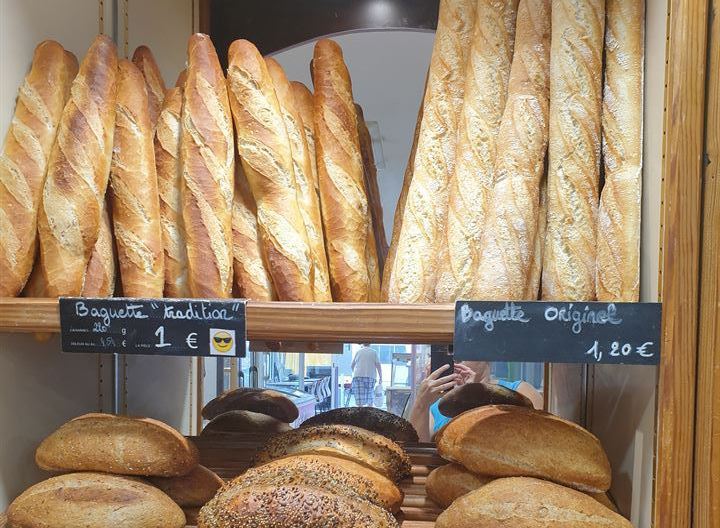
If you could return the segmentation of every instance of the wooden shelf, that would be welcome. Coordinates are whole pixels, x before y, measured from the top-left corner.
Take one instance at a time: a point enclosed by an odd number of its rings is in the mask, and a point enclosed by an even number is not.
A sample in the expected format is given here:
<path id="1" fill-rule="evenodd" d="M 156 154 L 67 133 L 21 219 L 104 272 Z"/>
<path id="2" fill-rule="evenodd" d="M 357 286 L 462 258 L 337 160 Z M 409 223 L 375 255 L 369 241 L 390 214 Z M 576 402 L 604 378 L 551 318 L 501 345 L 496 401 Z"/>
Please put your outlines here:
<path id="1" fill-rule="evenodd" d="M 454 308 L 453 304 L 427 305 L 394 305 L 390 304 L 262 302 L 248 301 L 246 315 L 247 339 L 257 341 L 285 341 L 326 343 L 341 342 L 404 343 L 410 344 L 451 343 L 454 329 Z M 0 332 L 59 332 L 60 328 L 58 303 L 57 299 L 0 298 Z"/>

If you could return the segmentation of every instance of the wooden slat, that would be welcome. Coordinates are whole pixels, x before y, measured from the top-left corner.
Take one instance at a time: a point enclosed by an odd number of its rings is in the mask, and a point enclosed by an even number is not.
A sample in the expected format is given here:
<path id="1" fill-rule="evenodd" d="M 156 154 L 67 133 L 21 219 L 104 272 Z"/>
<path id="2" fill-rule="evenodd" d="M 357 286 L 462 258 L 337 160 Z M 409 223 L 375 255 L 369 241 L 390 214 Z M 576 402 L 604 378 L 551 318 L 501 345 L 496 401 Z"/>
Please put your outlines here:
<path id="1" fill-rule="evenodd" d="M 708 16 L 708 0 L 670 0 L 668 29 L 663 158 L 664 200 L 662 213 L 664 222 L 661 291 L 663 303 L 662 347 L 658 392 L 658 441 L 654 511 L 654 527 L 687 528 L 691 526 L 694 438 L 695 389 L 697 353 L 699 264 L 700 258 L 700 227 L 705 77 Z"/>
<path id="2" fill-rule="evenodd" d="M 261 302 L 248 301 L 246 317 L 248 339 L 261 341 L 340 342 L 360 342 L 367 340 L 376 343 L 451 343 L 454 327 L 454 308 L 453 304 L 437 305 L 394 305 L 388 304 Z M 59 332 L 58 300 L 51 299 L 0 298 L 0 332 Z"/>
<path id="3" fill-rule="evenodd" d="M 697 426 L 695 444 L 694 528 L 715 528 L 720 526 L 720 0 L 713 0 L 713 16 L 709 41 L 709 61 L 705 144 L 706 162 L 703 194 L 704 198 L 703 213 L 702 256 L 700 290 L 701 297 L 700 306 L 697 399 Z"/>

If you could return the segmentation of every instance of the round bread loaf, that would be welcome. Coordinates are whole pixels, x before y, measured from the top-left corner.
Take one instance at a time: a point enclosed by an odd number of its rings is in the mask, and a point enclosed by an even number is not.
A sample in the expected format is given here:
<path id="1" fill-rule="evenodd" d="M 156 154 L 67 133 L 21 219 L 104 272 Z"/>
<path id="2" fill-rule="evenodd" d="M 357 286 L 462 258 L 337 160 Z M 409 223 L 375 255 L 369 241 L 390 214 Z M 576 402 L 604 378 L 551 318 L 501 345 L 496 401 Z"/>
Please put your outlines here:
<path id="1" fill-rule="evenodd" d="M 434 469 L 427 477 L 425 486 L 427 495 L 430 499 L 441 507 L 446 508 L 458 498 L 491 482 L 494 478 L 475 475 L 460 465 L 451 463 Z"/>
<path id="2" fill-rule="evenodd" d="M 293 455 L 310 454 L 332 456 L 353 461 L 381 473 L 393 481 L 398 482 L 410 475 L 411 465 L 409 457 L 399 445 L 383 436 L 357 427 L 345 425 L 323 425 L 292 430 L 274 437 L 256 454 L 255 463 L 259 465 L 281 458 Z"/>
<path id="3" fill-rule="evenodd" d="M 517 405 L 533 409 L 533 403 L 525 396 L 515 391 L 497 384 L 477 383 L 467 383 L 455 387 L 440 398 L 438 406 L 438 410 L 445 416 L 454 417 L 466 411 L 482 406 L 503 404 L 508 405 Z"/>
<path id="4" fill-rule="evenodd" d="M 186 521 L 183 511 L 169 497 L 155 487 L 133 478 L 96 473 L 72 473 L 50 478 L 29 488 L 13 501 L 8 510 L 8 522 L 10 527 L 25 528 L 106 528 L 112 526 L 127 528 L 184 528 Z"/>
<path id="5" fill-rule="evenodd" d="M 198 524 L 198 528 L 389 528 L 399 528 L 399 524 L 391 514 L 382 508 L 365 501 L 334 494 L 317 488 L 295 485 L 273 486 L 251 487 L 235 490 L 230 486 L 225 488 L 211 501 L 201 509 Z"/>
<path id="6" fill-rule="evenodd" d="M 198 524 L 198 520 L 201 507 L 184 507 L 182 508 L 184 515 L 185 513 L 186 521 L 187 525 L 191 526 L 195 526 Z"/>
<path id="7" fill-rule="evenodd" d="M 303 422 L 302 427 L 329 424 L 340 424 L 357 426 L 382 435 L 394 441 L 409 442 L 418 442 L 418 435 L 411 423 L 401 417 L 383 410 L 372 407 L 350 407 L 335 409 L 318 414 Z"/>
<path id="8" fill-rule="evenodd" d="M 160 421 L 147 418 L 135 418 L 97 413 L 84 415 L 67 422 L 45 439 L 37 449 L 35 457 L 37 465 L 43 470 L 64 472 L 81 471 L 97 471 L 116 474 L 165 477 L 185 475 L 198 465 L 199 455 L 196 447 L 176 430 Z"/>
<path id="9" fill-rule="evenodd" d="M 521 477 L 498 479 L 457 499 L 448 509 L 439 516 L 435 524 L 435 528 L 505 528 L 509 526 L 516 528 L 596 528 L 601 526 L 605 528 L 632 528 L 631 524 L 624 518 L 585 494 L 566 487 L 538 479 Z"/>
<path id="10" fill-rule="evenodd" d="M 528 476 L 541 478 L 588 492 L 603 492 L 608 490 L 611 480 L 610 465 L 606 454 L 597 438 L 588 431 L 576 424 L 545 412 L 522 407 L 501 405 L 480 407 L 466 412 L 458 416 L 440 430 L 436 437 L 438 452 L 445 459 L 462 465 L 473 473 L 497 477 Z"/>
<path id="11" fill-rule="evenodd" d="M 299 412 L 296 406 L 291 400 L 281 393 L 273 390 L 245 388 L 239 388 L 224 393 L 207 403 L 202 411 L 203 418 L 210 420 L 223 413 L 235 410 L 246 410 L 271 416 L 285 423 L 291 423 L 298 418 Z"/>
<path id="12" fill-rule="evenodd" d="M 278 433 L 291 430 L 291 427 L 286 423 L 264 414 L 250 411 L 228 411 L 217 416 L 208 423 L 201 432 L 201 436 L 217 433 Z"/>
<path id="13" fill-rule="evenodd" d="M 176 503 L 182 507 L 198 507 L 202 506 L 212 498 L 224 483 L 222 479 L 212 471 L 203 466 L 198 465 L 191 472 L 184 476 L 164 478 L 160 477 L 153 477 L 149 478 L 149 482 L 164 492 Z"/>
<path id="14" fill-rule="evenodd" d="M 367 501 L 394 513 L 399 512 L 403 499 L 403 494 L 393 482 L 379 473 L 352 461 L 329 456 L 315 455 L 298 455 L 276 460 L 249 470 L 232 481 L 227 487 L 238 490 L 249 486 L 292 485 L 316 487 L 335 494 Z"/>

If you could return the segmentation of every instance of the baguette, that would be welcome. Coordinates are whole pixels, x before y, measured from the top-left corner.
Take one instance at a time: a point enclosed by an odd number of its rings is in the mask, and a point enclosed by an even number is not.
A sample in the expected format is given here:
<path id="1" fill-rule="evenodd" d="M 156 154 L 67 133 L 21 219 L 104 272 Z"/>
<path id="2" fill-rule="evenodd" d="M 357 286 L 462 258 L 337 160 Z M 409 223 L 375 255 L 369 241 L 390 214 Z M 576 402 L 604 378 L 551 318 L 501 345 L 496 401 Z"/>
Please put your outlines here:
<path id="1" fill-rule="evenodd" d="M 602 119 L 603 139 L 602 143 L 605 172 L 605 182 L 600 198 L 597 235 L 596 287 L 598 301 L 616 301 L 635 302 L 639 301 L 641 196 L 642 190 L 643 92 L 644 34 L 644 1 L 608 0 L 606 4 L 607 15 L 605 43 L 605 74 Z"/>
<path id="2" fill-rule="evenodd" d="M 438 255 L 445 240 L 448 199 L 448 180 L 455 170 L 456 141 L 465 87 L 464 73 L 472 37 L 477 0 L 441 0 L 438 24 L 428 77 L 422 121 L 418 138 L 417 149 L 400 232 L 387 286 L 389 301 L 395 303 L 426 303 L 434 301 L 438 269 Z"/>
<path id="3" fill-rule="evenodd" d="M 164 259 L 157 177 L 153 144 L 153 129 L 149 118 L 147 96 L 142 74 L 132 62 L 123 59 L 119 61 L 117 81 L 118 85 L 114 141 L 111 169 L 113 223 L 123 295 L 127 297 L 162 297 L 164 285 Z"/>
<path id="4" fill-rule="evenodd" d="M 372 263 L 371 252 L 368 248 L 371 221 L 365 189 L 362 160 L 350 77 L 339 45 L 328 39 L 322 39 L 315 45 L 312 69 L 315 86 L 314 107 L 317 159 L 323 222 L 326 238 L 332 296 L 335 301 L 346 302 L 367 302 L 375 299 L 379 292 L 375 292 L 371 281 L 372 271 L 367 264 Z"/>
<path id="5" fill-rule="evenodd" d="M 527 298 L 537 248 L 535 242 L 539 232 L 540 190 L 544 170 L 548 139 L 549 80 L 551 0 L 521 0 L 518 9 L 516 43 L 510 78 L 508 99 L 497 134 L 494 174 L 494 185 L 489 190 L 479 253 L 476 285 L 472 291 L 472 298 L 492 300 L 523 300 Z"/>
<path id="6" fill-rule="evenodd" d="M 166 494 L 179 506 L 183 508 L 201 507 L 213 498 L 224 482 L 219 476 L 212 471 L 199 464 L 186 475 L 174 477 L 151 477 L 148 479 L 150 483 L 158 488 Z"/>
<path id="7" fill-rule="evenodd" d="M 360 105 L 356 104 L 358 134 L 363 165 L 364 185 L 368 202 L 368 207 L 370 215 L 368 225 L 368 241 L 366 254 L 370 284 L 370 301 L 375 302 L 381 300 L 381 284 L 384 262 L 388 249 L 384 228 L 382 204 L 377 179 L 377 173 L 372 146 L 372 140 L 364 118 L 364 114 Z"/>
<path id="8" fill-rule="evenodd" d="M 425 487 L 427 496 L 434 502 L 443 508 L 447 508 L 458 498 L 491 482 L 494 478 L 475 475 L 460 465 L 451 463 L 439 467 L 430 472 L 426 480 Z"/>
<path id="9" fill-rule="evenodd" d="M 596 231 L 598 200 L 602 103 L 602 77 L 605 0 L 564 0 L 553 4 L 552 15 L 548 186 L 548 208 L 546 241 L 543 259 L 542 298 L 552 300 L 591 301 L 595 299 Z"/>
<path id="10" fill-rule="evenodd" d="M 176 87 L 168 90 L 155 128 L 154 149 L 159 194 L 160 218 L 161 223 L 165 265 L 164 292 L 166 297 L 181 298 L 190 297 L 187 266 L 188 262 L 185 232 L 182 214 L 182 169 L 180 165 L 180 147 L 182 104 L 182 88 Z"/>
<path id="11" fill-rule="evenodd" d="M 198 452 L 195 446 L 173 428 L 159 421 L 146 418 L 134 418 L 96 413 L 91 413 L 76 418 L 66 423 L 43 440 L 35 454 L 35 461 L 41 469 L 49 471 L 98 471 L 117 474 L 166 477 L 186 475 L 198 464 Z"/>
<path id="12" fill-rule="evenodd" d="M 281 66 L 273 59 L 266 59 L 268 70 L 276 93 L 291 147 L 298 205 L 307 235 L 312 263 L 313 286 L 314 300 L 318 302 L 332 302 L 330 287 L 328 267 L 323 232 L 319 198 L 314 187 L 313 172 L 303 119 L 298 111 L 296 102 L 290 85 Z"/>
<path id="13" fill-rule="evenodd" d="M 297 109 L 303 122 L 310 161 L 312 182 L 319 199 L 319 187 L 317 171 L 316 148 L 314 125 L 313 94 L 304 83 L 296 81 L 291 81 L 291 87 L 295 100 Z"/>
<path id="14" fill-rule="evenodd" d="M 228 81 L 231 105 L 237 134 L 237 149 L 257 207 L 257 222 L 264 253 L 278 300 L 293 301 L 312 301 L 314 297 L 312 260 L 307 234 L 298 202 L 291 146 L 276 93 L 266 63 L 253 44 L 245 40 L 237 40 L 230 45 L 229 56 Z"/>
<path id="15" fill-rule="evenodd" d="M 42 269 L 49 296 L 76 296 L 81 294 L 86 269 L 99 234 L 111 161 L 115 115 L 117 55 L 115 45 L 108 36 L 99 35 L 91 46 L 72 85 L 71 94 L 63 112 L 55 142 L 51 151 L 38 220 Z"/>
<path id="16" fill-rule="evenodd" d="M 116 282 L 116 258 L 113 237 L 112 225 L 107 204 L 103 208 L 99 234 L 85 273 L 83 288 L 81 293 L 82 297 L 111 297 L 114 293 Z"/>
<path id="17" fill-rule="evenodd" d="M 237 296 L 242 298 L 261 301 L 271 301 L 275 299 L 275 293 L 263 251 L 262 242 L 259 237 L 257 218 L 257 207 L 241 164 L 236 162 L 236 176 L 232 215 L 234 284 Z"/>
<path id="18" fill-rule="evenodd" d="M 226 298 L 231 295 L 233 278 L 232 233 L 231 223 L 234 180 L 234 161 L 233 130 L 226 85 L 214 46 L 207 35 L 195 34 L 189 38 L 187 76 L 183 96 L 180 160 L 183 173 L 182 206 L 183 222 L 185 229 L 188 260 L 188 283 L 191 296 L 205 298 Z"/>
<path id="19" fill-rule="evenodd" d="M 440 456 L 450 461 L 458 463 L 474 473 L 495 477 L 526 476 L 541 478 L 588 492 L 604 492 L 609 488 L 611 476 L 608 459 L 598 439 L 580 426 L 545 412 L 516 406 L 504 405 L 494 405 L 473 409 L 458 416 L 438 432 L 436 439 Z"/>
<path id="20" fill-rule="evenodd" d="M 21 292 L 32 270 L 37 248 L 37 221 L 43 186 L 47 172 L 48 160 L 71 84 L 78 70 L 77 58 L 55 41 L 47 40 L 40 43 L 35 50 L 31 68 L 19 90 L 15 111 L 0 154 L 0 297 L 15 297 Z"/>
<path id="21" fill-rule="evenodd" d="M 524 298 L 530 300 L 537 300 L 540 294 L 540 288 L 545 241 L 547 220 L 547 179 L 545 178 L 542 182 L 540 189 L 540 200 L 538 214 L 537 229 L 534 244 L 534 253 L 530 271 L 528 278 L 527 289 Z"/>
<path id="22" fill-rule="evenodd" d="M 452 302 L 458 299 L 483 299 L 481 277 L 482 238 L 492 205 L 492 192 L 495 179 L 495 164 L 498 135 L 507 97 L 516 26 L 517 0 L 494 1 L 490 0 L 478 0 L 474 31 L 465 71 L 464 101 L 458 120 L 458 130 L 454 170 L 449 176 L 447 196 L 447 228 L 440 236 L 445 239 L 435 245 L 439 270 L 435 292 L 436 302 Z"/>
<path id="23" fill-rule="evenodd" d="M 503 478 L 494 481 L 457 499 L 436 521 L 436 528 L 467 528 L 479 526 L 486 528 L 503 528 L 511 525 L 518 528 L 595 528 L 601 526 L 609 528 L 633 528 L 628 521 L 585 494 L 559 485 L 532 478 Z"/>
<path id="24" fill-rule="evenodd" d="M 148 108 L 150 121 L 153 131 L 157 124 L 164 100 L 166 96 L 166 87 L 159 68 L 151 51 L 147 46 L 142 45 L 137 47 L 133 54 L 132 61 L 142 73 L 146 86 L 148 98 Z"/>
<path id="25" fill-rule="evenodd" d="M 156 488 L 133 478 L 95 473 L 73 473 L 50 478 L 29 488 L 13 501 L 8 510 L 9 527 L 21 528 L 105 528 L 109 526 L 121 526 L 125 528 L 184 528 L 186 520 L 182 510 L 166 495 Z"/>

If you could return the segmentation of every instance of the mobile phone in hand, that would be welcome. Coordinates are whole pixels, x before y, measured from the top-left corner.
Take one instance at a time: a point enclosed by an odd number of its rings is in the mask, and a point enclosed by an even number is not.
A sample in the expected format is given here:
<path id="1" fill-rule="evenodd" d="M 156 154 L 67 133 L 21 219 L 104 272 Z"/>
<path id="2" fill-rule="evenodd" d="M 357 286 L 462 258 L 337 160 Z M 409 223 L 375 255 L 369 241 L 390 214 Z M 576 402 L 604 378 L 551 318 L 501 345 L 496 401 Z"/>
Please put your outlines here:
<path id="1" fill-rule="evenodd" d="M 430 372 L 433 372 L 446 364 L 450 366 L 440 376 L 446 376 L 452 374 L 454 370 L 454 364 L 453 345 L 431 345 L 431 367 Z"/>

